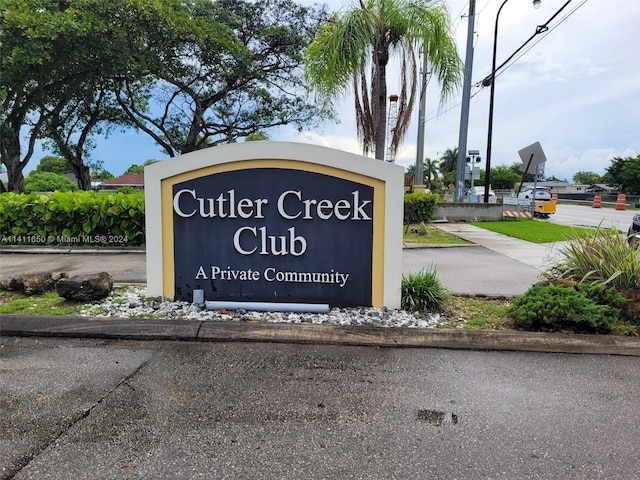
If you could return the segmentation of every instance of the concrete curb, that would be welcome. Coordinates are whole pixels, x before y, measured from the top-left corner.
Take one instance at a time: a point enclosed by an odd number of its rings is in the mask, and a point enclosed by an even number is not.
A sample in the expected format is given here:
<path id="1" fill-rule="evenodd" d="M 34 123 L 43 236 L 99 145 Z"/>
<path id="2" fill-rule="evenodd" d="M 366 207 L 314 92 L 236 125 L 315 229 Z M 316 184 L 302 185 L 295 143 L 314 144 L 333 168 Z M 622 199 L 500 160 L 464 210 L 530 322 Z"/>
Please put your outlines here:
<path id="1" fill-rule="evenodd" d="M 517 351 L 582 354 L 599 354 L 633 356 L 640 356 L 640 340 L 629 337 L 518 332 L 450 330 L 287 324 L 240 322 L 209 322 L 181 320 L 93 318 L 85 317 L 51 316 L 0 315 L 0 336 L 32 336 L 140 340 L 169 340 L 215 342 L 263 342 L 388 347 L 432 348 Z"/>

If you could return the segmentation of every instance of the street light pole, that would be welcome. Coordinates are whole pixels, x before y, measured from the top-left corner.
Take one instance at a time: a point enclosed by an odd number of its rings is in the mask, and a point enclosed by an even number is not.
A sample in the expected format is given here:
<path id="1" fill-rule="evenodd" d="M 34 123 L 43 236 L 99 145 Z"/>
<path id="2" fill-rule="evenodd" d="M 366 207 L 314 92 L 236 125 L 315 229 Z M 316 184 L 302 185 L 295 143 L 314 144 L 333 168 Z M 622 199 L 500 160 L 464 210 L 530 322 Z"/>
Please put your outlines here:
<path id="1" fill-rule="evenodd" d="M 491 164 L 492 142 L 493 117 L 495 84 L 496 64 L 498 25 L 499 17 L 502 9 L 509 0 L 504 0 L 497 12 L 495 24 L 491 75 L 483 81 L 483 85 L 487 86 L 490 81 L 490 94 L 489 113 L 488 128 L 487 147 L 485 181 L 484 198 L 484 203 L 488 203 L 490 184 L 490 172 Z M 533 5 L 536 9 L 540 7 L 541 0 L 533 0 Z"/>
<path id="2" fill-rule="evenodd" d="M 474 54 L 473 50 L 473 40 L 475 16 L 475 0 L 469 0 L 468 26 L 466 52 L 465 69 L 464 76 L 461 113 L 459 131 L 458 150 L 458 154 L 456 166 L 456 180 L 454 194 L 454 201 L 457 203 L 463 203 L 464 187 L 465 157 L 465 153 L 467 149 L 467 142 L 469 119 L 470 96 L 473 58 Z"/>

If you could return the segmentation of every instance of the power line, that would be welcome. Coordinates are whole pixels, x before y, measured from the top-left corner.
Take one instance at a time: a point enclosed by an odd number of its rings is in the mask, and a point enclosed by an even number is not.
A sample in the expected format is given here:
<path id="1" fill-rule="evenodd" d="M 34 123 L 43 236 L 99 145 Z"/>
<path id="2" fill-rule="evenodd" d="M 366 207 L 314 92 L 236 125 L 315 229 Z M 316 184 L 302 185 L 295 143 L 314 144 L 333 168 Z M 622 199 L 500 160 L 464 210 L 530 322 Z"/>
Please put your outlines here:
<path id="1" fill-rule="evenodd" d="M 454 18 L 456 19 L 453 23 L 450 30 L 451 33 L 455 33 L 459 25 L 464 17 L 464 15 L 463 15 L 467 8 L 468 4 L 468 1 Z"/>
<path id="2" fill-rule="evenodd" d="M 539 43 L 554 30 L 563 23 L 579 9 L 586 4 L 588 0 L 582 0 L 553 26 L 541 31 L 537 31 L 544 27 L 546 28 L 548 24 L 556 18 L 572 0 L 568 0 L 544 25 L 536 27 L 536 32 L 526 41 L 505 61 L 497 68 L 495 78 L 499 77 L 508 69 Z M 461 106 L 461 102 L 425 119 L 425 123 L 436 119 L 457 107 Z M 489 76 L 484 79 L 473 84 L 478 90 L 471 94 L 471 99 L 484 90 L 484 88 L 491 84 L 483 85 L 483 81 L 490 77 Z M 537 35 L 543 35 L 526 49 L 524 47 Z M 492 1 L 490 0 L 483 9 Z M 512 62 L 507 64 L 510 60 Z"/>
<path id="3" fill-rule="evenodd" d="M 557 24 L 552 27 L 548 27 L 548 23 L 554 19 L 572 0 L 568 0 L 546 23 L 536 28 L 536 32 L 525 42 L 505 61 L 496 69 L 496 78 L 503 74 L 508 69 L 545 38 L 554 30 L 565 21 L 587 2 L 589 0 L 581 0 L 579 4 L 578 4 L 563 17 L 559 20 Z M 527 48 L 523 49 L 533 38 L 542 33 L 541 37 Z M 487 80 L 491 77 L 487 76 L 484 80 L 478 83 L 482 84 L 484 82 L 488 84 Z M 520 54 L 516 56 L 517 52 L 521 52 Z M 507 64 L 512 59 L 511 63 Z"/>
<path id="4" fill-rule="evenodd" d="M 581 0 L 581 2 L 577 5 L 563 17 L 558 21 L 558 23 L 543 33 L 546 33 L 542 36 L 525 50 L 518 56 L 514 58 L 515 53 L 507 60 L 500 66 L 506 65 L 500 73 L 501 75 L 505 71 L 521 58 L 545 38 L 554 30 L 563 23 L 580 8 L 586 4 L 588 0 Z M 513 58 L 513 61 L 508 65 L 505 64 Z"/>

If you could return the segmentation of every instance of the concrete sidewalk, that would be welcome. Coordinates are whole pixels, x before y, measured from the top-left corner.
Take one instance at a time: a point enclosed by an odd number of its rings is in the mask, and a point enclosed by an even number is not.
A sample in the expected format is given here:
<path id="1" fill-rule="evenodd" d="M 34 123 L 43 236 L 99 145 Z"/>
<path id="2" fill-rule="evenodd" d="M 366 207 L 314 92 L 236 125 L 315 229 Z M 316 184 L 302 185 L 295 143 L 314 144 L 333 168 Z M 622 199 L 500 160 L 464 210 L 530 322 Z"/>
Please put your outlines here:
<path id="1" fill-rule="evenodd" d="M 568 242 L 558 242 L 550 244 L 537 244 L 490 231 L 476 226 L 464 223 L 443 223 L 437 225 L 441 230 L 473 243 L 484 247 L 497 253 L 540 270 L 545 270 L 562 257 L 562 249 Z"/>

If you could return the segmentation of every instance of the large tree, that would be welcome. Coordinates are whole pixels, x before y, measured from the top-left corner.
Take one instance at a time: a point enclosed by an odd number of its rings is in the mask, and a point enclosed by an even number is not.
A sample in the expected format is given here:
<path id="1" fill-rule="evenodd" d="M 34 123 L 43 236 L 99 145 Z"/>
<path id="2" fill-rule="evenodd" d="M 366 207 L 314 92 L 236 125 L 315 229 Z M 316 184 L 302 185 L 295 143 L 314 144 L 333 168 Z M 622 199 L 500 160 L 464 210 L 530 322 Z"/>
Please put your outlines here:
<path id="1" fill-rule="evenodd" d="M 400 86 L 397 120 L 389 148 L 392 153 L 396 151 L 407 130 L 417 93 L 419 53 L 421 48 L 429 63 L 429 68 L 440 82 L 443 101 L 454 92 L 461 80 L 462 64 L 459 58 L 454 40 L 450 35 L 450 19 L 446 7 L 438 0 L 360 0 L 358 4 L 345 12 L 334 15 L 322 29 L 307 51 L 305 62 L 305 76 L 310 86 L 317 92 L 319 99 L 328 105 L 351 89 L 354 95 L 358 136 L 365 154 L 374 153 L 376 159 L 384 160 L 387 123 L 387 68 L 391 58 L 396 54 L 400 61 Z"/>
<path id="2" fill-rule="evenodd" d="M 514 190 L 521 180 L 521 174 L 514 172 L 512 168 L 506 165 L 498 165 L 498 166 L 491 168 L 490 177 L 492 189 L 501 190 Z"/>
<path id="3" fill-rule="evenodd" d="M 0 5 L 0 98 L 2 105 L 0 112 L 0 158 L 8 169 L 10 190 L 20 192 L 25 187 L 22 171 L 31 158 L 37 140 L 48 140 L 54 151 L 63 156 L 70 162 L 81 188 L 90 188 L 89 170 L 85 164 L 87 153 L 93 146 L 91 136 L 105 132 L 104 125 L 110 122 L 126 122 L 118 106 L 115 110 L 114 79 L 138 76 L 150 58 L 136 55 L 148 38 L 137 34 L 140 29 L 132 29 L 130 24 L 122 24 L 116 19 L 125 19 L 132 24 L 145 26 L 153 31 L 151 19 L 168 17 L 169 5 L 182 8 L 178 0 L 102 0 L 98 2 L 90 0 L 45 1 L 40 0 L 1 0 Z M 154 11 L 156 16 L 140 14 Z"/>
<path id="4" fill-rule="evenodd" d="M 601 182 L 601 176 L 594 172 L 590 171 L 577 171 L 573 176 L 573 182 L 576 184 L 585 184 L 587 185 L 599 183 Z"/>
<path id="5" fill-rule="evenodd" d="M 615 157 L 611 160 L 611 164 L 606 170 L 605 176 L 603 178 L 608 184 L 619 186 L 620 190 L 627 194 L 640 195 L 640 154 L 635 157 Z"/>
<path id="6" fill-rule="evenodd" d="M 42 105 L 49 104 L 54 109 L 59 109 L 69 97 L 70 93 L 78 84 L 76 63 L 68 60 L 73 51 L 69 51 L 68 36 L 73 34 L 74 25 L 55 2 L 45 2 L 34 0 L 3 0 L 0 5 L 0 161 L 6 166 L 8 175 L 8 190 L 21 193 L 24 189 L 24 177 L 22 171 L 32 157 L 36 142 L 40 137 L 47 117 Z M 26 149 L 22 144 L 26 138 Z"/>
<path id="7" fill-rule="evenodd" d="M 137 128 L 148 134 L 172 157 L 222 143 L 233 142 L 277 126 L 292 125 L 301 128 L 316 125 L 322 117 L 320 110 L 310 101 L 303 80 L 302 60 L 305 49 L 321 21 L 327 17 L 321 9 L 303 7 L 290 0 L 221 0 L 214 2 L 206 0 L 196 0 L 185 3 L 189 19 L 182 23 L 171 22 L 156 25 L 155 47 L 165 55 L 160 62 L 151 63 L 144 85 L 125 79 L 118 91 L 118 101 Z"/>
<path id="8" fill-rule="evenodd" d="M 226 142 L 280 125 L 291 124 L 301 127 L 315 124 L 319 118 L 318 109 L 306 99 L 301 67 L 304 48 L 311 40 L 318 24 L 326 17 L 321 10 L 301 7 L 289 0 L 144 0 L 75 0 L 57 1 L 35 0 L 0 0 L 0 160 L 8 169 L 10 190 L 20 192 L 25 188 L 22 171 L 32 156 L 37 140 L 47 140 L 52 150 L 70 160 L 81 188 L 90 188 L 88 161 L 97 137 L 106 135 L 114 124 L 131 125 L 147 133 L 171 156 Z"/>
<path id="9" fill-rule="evenodd" d="M 60 157 L 48 155 L 43 157 L 42 157 L 38 165 L 35 170 L 37 172 L 50 172 L 62 175 L 72 172 L 72 167 L 68 160 L 63 157 Z"/>

